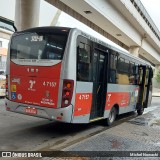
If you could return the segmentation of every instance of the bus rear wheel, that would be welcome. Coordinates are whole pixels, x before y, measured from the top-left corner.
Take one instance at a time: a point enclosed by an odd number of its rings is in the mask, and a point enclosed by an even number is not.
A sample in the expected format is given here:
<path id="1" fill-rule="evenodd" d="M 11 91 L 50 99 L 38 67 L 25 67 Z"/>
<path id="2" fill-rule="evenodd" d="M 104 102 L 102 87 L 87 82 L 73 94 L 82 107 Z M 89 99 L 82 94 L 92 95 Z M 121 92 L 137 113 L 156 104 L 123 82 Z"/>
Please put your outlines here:
<path id="1" fill-rule="evenodd" d="M 144 108 L 139 109 L 137 111 L 138 115 L 142 115 L 144 111 Z"/>
<path id="2" fill-rule="evenodd" d="M 115 107 L 113 107 L 110 111 L 109 116 L 106 120 L 105 118 L 105 123 L 107 126 L 111 126 L 113 123 L 115 121 L 117 112 Z"/>

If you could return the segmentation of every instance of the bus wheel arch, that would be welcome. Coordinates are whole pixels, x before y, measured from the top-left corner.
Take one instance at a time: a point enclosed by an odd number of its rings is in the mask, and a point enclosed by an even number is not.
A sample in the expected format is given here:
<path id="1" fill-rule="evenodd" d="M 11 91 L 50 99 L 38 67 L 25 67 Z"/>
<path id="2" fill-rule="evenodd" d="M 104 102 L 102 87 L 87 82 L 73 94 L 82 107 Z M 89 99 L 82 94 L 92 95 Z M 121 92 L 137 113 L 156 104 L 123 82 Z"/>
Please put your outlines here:
<path id="1" fill-rule="evenodd" d="M 119 108 L 118 104 L 115 104 L 111 109 L 109 115 L 109 117 L 104 120 L 105 124 L 105 125 L 110 126 L 113 124 L 116 118 L 116 115 L 119 114 Z"/>
<path id="2" fill-rule="evenodd" d="M 116 115 L 120 114 L 119 113 L 119 106 L 120 105 L 116 104 L 111 108 L 115 107 L 116 111 Z"/>

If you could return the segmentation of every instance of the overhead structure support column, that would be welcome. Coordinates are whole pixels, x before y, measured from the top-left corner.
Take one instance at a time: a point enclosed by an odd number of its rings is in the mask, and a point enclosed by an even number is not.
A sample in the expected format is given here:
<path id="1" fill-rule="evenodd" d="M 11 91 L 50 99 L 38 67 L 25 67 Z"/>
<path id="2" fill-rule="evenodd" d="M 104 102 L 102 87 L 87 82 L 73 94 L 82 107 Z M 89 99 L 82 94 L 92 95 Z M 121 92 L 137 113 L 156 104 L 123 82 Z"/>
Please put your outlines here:
<path id="1" fill-rule="evenodd" d="M 16 26 L 18 31 L 19 31 L 30 28 L 35 27 L 37 27 L 39 24 L 39 14 L 40 4 L 40 0 L 16 0 L 15 13 L 15 26 Z"/>
<path id="2" fill-rule="evenodd" d="M 139 57 L 139 51 L 140 47 L 138 46 L 130 46 L 129 51 L 131 54 L 137 57 Z"/>

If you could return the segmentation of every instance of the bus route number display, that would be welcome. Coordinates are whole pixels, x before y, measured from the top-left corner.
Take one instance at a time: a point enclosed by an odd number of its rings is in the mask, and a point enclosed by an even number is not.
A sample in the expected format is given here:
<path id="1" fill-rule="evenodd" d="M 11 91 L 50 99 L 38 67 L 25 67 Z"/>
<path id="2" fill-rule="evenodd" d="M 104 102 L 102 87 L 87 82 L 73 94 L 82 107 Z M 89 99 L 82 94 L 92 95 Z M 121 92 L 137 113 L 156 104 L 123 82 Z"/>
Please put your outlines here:
<path id="1" fill-rule="evenodd" d="M 31 41 L 35 41 L 33 42 L 38 41 L 43 41 L 43 36 L 31 36 Z"/>

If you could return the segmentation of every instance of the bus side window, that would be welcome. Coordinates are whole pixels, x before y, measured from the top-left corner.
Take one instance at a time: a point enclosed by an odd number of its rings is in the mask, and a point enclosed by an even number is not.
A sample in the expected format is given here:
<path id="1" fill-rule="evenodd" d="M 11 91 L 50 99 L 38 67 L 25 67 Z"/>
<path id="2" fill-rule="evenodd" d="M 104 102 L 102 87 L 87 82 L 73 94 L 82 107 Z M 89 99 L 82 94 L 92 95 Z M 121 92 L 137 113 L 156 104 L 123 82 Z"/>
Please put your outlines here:
<path id="1" fill-rule="evenodd" d="M 135 77 L 134 72 L 135 66 L 134 68 L 135 64 L 134 62 L 130 62 L 129 65 L 129 83 L 131 84 L 135 84 Z"/>
<path id="2" fill-rule="evenodd" d="M 124 59 L 125 58 L 119 58 L 118 61 L 118 76 L 117 74 L 118 80 L 118 84 L 122 84 L 126 85 L 130 84 L 129 79 L 129 61 Z"/>
<path id="3" fill-rule="evenodd" d="M 141 85 L 143 81 L 142 82 L 143 78 L 143 69 L 141 67 L 139 70 L 139 77 L 138 84 Z"/>
<path id="4" fill-rule="evenodd" d="M 116 83 L 117 75 L 116 66 L 117 68 L 117 56 L 114 54 L 110 54 L 110 60 L 109 73 L 109 80 L 108 78 L 109 83 Z"/>
<path id="5" fill-rule="evenodd" d="M 110 69 L 109 72 L 109 82 L 112 83 L 116 83 L 117 75 L 116 74 L 116 70 L 114 70 Z"/>
<path id="6" fill-rule="evenodd" d="M 77 58 L 77 80 L 82 81 L 91 81 L 92 79 L 92 73 L 90 67 L 91 69 L 90 54 L 90 50 L 91 50 L 89 45 L 86 44 L 81 42 L 78 47 L 77 50 L 78 57 Z"/>

